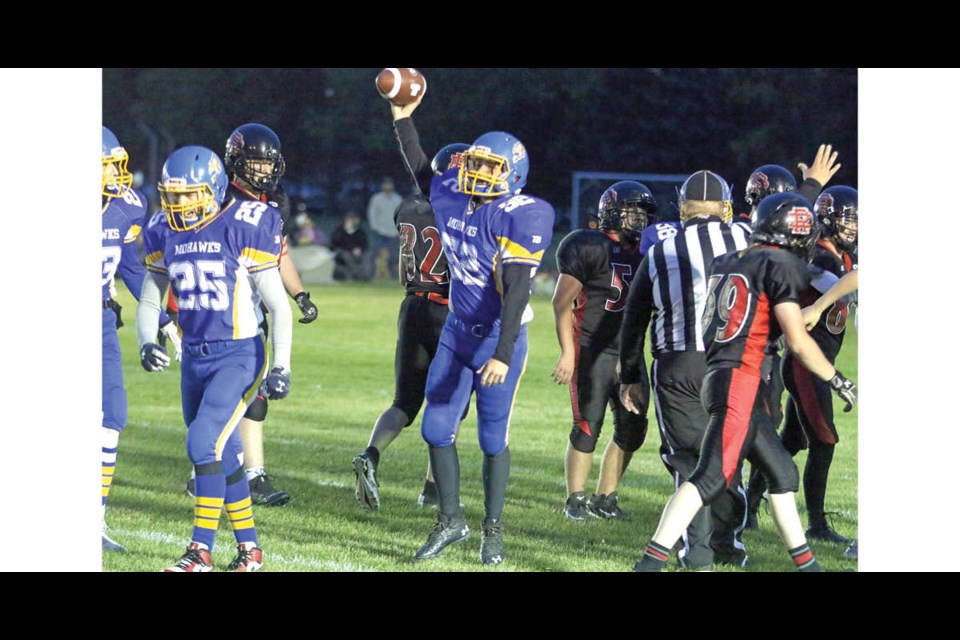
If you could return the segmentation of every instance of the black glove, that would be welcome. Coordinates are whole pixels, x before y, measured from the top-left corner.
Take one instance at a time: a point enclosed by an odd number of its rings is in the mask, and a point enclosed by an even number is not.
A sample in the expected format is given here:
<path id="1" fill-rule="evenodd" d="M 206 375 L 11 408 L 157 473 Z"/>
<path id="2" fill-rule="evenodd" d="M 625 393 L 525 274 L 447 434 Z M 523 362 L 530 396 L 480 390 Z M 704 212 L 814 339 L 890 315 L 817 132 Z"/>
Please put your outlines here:
<path id="1" fill-rule="evenodd" d="M 151 372 L 157 372 L 162 371 L 170 363 L 170 359 L 163 348 L 156 344 L 152 343 L 148 343 L 141 347 L 140 354 L 141 364 L 146 371 Z"/>
<path id="2" fill-rule="evenodd" d="M 274 400 L 284 399 L 289 393 L 291 384 L 289 372 L 279 367 L 274 367 L 266 378 L 262 382 L 259 389 L 259 393 L 269 399 Z"/>
<path id="3" fill-rule="evenodd" d="M 833 390 L 846 404 L 843 410 L 845 412 L 851 411 L 857 400 L 857 388 L 853 381 L 846 378 L 838 371 L 836 371 L 834 377 L 829 380 L 829 384 Z"/>
<path id="4" fill-rule="evenodd" d="M 317 319 L 318 314 L 318 310 L 315 304 L 311 302 L 309 298 L 310 296 L 309 292 L 303 291 L 295 296 L 294 298 L 303 316 L 299 321 L 301 323 L 310 323 Z"/>

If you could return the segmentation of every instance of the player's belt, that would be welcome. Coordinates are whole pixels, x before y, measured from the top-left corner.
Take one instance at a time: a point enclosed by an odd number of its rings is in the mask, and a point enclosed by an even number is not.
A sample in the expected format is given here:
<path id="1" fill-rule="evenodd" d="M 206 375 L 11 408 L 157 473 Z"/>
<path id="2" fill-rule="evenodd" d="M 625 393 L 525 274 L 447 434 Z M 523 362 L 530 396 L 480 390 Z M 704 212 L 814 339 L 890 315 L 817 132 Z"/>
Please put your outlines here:
<path id="1" fill-rule="evenodd" d="M 467 333 L 476 337 L 482 338 L 488 336 L 495 330 L 499 328 L 499 319 L 492 324 L 475 324 L 467 322 L 459 318 L 452 312 L 448 318 L 452 318 L 451 322 Z"/>
<path id="2" fill-rule="evenodd" d="M 414 294 L 420 297 L 426 298 L 431 301 L 443 305 L 448 305 L 449 299 L 435 292 L 415 291 Z"/>

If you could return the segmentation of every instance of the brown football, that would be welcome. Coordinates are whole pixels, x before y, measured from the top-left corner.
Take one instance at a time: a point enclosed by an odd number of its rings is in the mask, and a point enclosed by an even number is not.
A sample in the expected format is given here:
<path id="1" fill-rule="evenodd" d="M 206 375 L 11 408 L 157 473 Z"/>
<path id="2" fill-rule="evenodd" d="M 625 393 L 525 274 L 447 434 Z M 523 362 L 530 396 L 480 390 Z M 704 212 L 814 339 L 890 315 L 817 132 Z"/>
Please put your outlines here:
<path id="1" fill-rule="evenodd" d="M 414 68 L 385 68 L 378 75 L 376 79 L 376 87 L 381 96 L 398 106 L 405 106 L 414 102 L 426 91 L 426 78 Z"/>

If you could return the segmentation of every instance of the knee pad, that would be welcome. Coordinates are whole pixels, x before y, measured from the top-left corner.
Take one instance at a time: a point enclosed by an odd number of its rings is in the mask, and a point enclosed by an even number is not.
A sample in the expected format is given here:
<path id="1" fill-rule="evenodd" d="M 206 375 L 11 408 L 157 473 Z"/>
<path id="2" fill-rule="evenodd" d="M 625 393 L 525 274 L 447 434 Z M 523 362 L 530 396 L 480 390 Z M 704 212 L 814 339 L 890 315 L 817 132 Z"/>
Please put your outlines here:
<path id="1" fill-rule="evenodd" d="M 791 492 L 795 493 L 798 492 L 800 479 L 798 469 L 792 462 L 788 465 L 781 465 L 781 467 L 771 472 L 771 477 L 768 477 L 768 492 L 772 494 L 779 494 Z"/>
<path id="2" fill-rule="evenodd" d="M 257 394 L 252 404 L 248 408 L 244 416 L 245 418 L 259 422 L 263 422 L 267 415 L 268 404 L 266 399 Z"/>
<path id="3" fill-rule="evenodd" d="M 480 432 L 479 437 L 479 442 L 481 449 L 485 455 L 495 457 L 502 453 L 507 447 L 507 442 L 505 437 L 499 435 Z"/>
<path id="4" fill-rule="evenodd" d="M 696 472 L 691 476 L 690 481 L 697 489 L 703 501 L 704 505 L 709 505 L 727 489 L 727 483 L 725 478 L 721 473 L 711 474 L 703 472 Z"/>
<path id="5" fill-rule="evenodd" d="M 215 463 L 218 465 L 222 464 L 216 459 L 215 443 L 209 439 L 202 438 L 198 435 L 191 437 L 195 430 L 188 430 L 186 441 L 186 451 L 189 459 L 194 466 L 199 467 Z"/>
<path id="6" fill-rule="evenodd" d="M 594 429 L 589 432 L 580 426 L 580 424 L 574 424 L 570 434 L 569 440 L 574 449 L 582 453 L 594 453 L 599 436 L 599 429 Z M 589 428 L 584 421 L 583 426 Z"/>
<path id="7" fill-rule="evenodd" d="M 636 419 L 629 419 L 620 424 L 615 424 L 614 431 L 613 440 L 623 451 L 632 453 L 638 450 L 642 445 L 645 439 L 647 433 L 648 423 L 646 416 L 636 416 L 632 414 Z"/>
<path id="8" fill-rule="evenodd" d="M 428 445 L 441 448 L 452 445 L 455 440 L 455 425 L 442 423 L 428 419 L 428 414 L 425 414 L 421 426 L 421 434 L 424 440 Z"/>

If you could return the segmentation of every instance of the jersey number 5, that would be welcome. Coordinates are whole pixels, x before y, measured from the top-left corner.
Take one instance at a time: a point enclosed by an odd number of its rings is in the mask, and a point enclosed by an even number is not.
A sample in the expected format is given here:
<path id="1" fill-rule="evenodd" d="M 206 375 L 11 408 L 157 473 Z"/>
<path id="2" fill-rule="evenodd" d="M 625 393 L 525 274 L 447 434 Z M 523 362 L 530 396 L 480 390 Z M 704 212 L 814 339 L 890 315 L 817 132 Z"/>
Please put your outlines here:
<path id="1" fill-rule="evenodd" d="M 632 277 L 632 266 L 628 264 L 615 263 L 611 263 L 612 270 L 611 283 L 611 287 L 617 291 L 617 297 L 612 299 L 608 298 L 605 303 L 605 310 L 613 312 L 621 312 L 624 308 L 626 303 L 629 287 L 629 278 Z"/>

